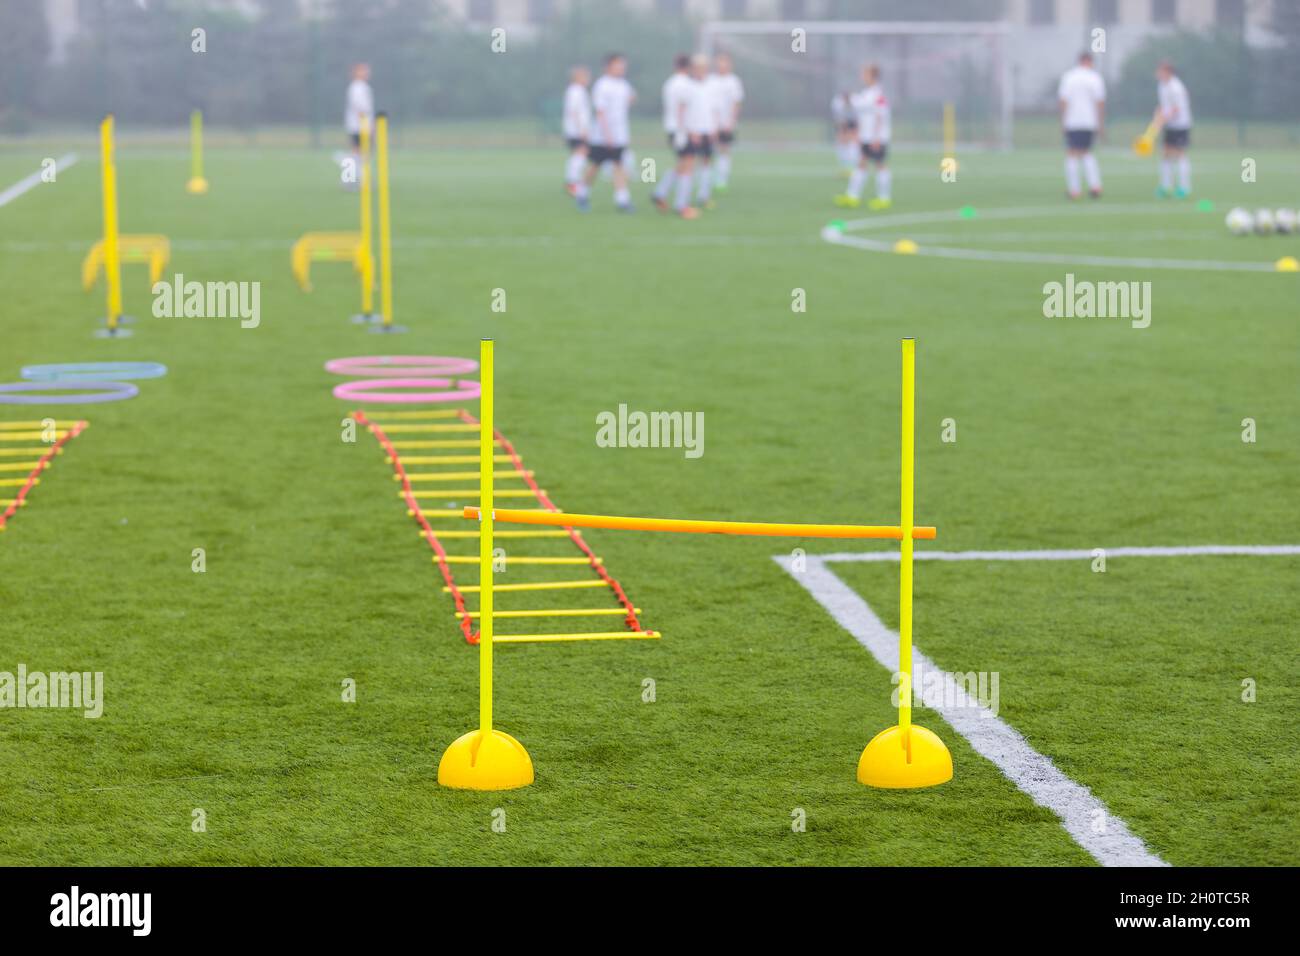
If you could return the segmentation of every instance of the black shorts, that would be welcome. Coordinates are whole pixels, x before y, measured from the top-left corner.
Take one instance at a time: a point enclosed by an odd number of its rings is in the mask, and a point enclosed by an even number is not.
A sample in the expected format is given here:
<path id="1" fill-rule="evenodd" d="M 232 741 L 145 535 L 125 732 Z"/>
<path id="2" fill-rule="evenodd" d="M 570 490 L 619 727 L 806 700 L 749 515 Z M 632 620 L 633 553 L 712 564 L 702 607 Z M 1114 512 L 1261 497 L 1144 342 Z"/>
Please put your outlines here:
<path id="1" fill-rule="evenodd" d="M 718 134 L 718 142 L 723 145 L 729 145 L 733 143 L 735 139 L 735 131 L 720 131 Z"/>
<path id="2" fill-rule="evenodd" d="M 566 145 L 570 152 L 574 151 L 580 147 L 586 147 L 587 143 L 585 139 L 576 137 L 566 137 Z"/>
<path id="3" fill-rule="evenodd" d="M 1064 135 L 1067 148 L 1071 150 L 1087 152 L 1091 150 L 1095 131 L 1091 130 L 1065 130 Z"/>
<path id="4" fill-rule="evenodd" d="M 670 147 L 679 158 L 694 156 L 700 156 L 707 159 L 712 156 L 712 143 L 710 136 L 700 136 L 698 142 L 692 142 L 688 135 L 685 145 L 678 149 L 675 143 L 675 134 L 667 134 L 667 141 Z"/>
<path id="5" fill-rule="evenodd" d="M 1163 131 L 1163 143 L 1166 148 L 1185 149 L 1188 147 L 1190 138 L 1190 129 L 1177 129 L 1165 128 Z"/>
<path id="6" fill-rule="evenodd" d="M 348 137 L 353 148 L 359 150 L 360 146 L 360 133 L 351 133 Z"/>
<path id="7" fill-rule="evenodd" d="M 861 155 L 870 160 L 877 163 L 884 163 L 887 157 L 889 148 L 887 144 L 882 143 L 879 147 L 874 147 L 870 144 L 866 143 L 862 143 L 860 147 Z"/>
<path id="8" fill-rule="evenodd" d="M 842 132 L 856 131 L 858 127 L 858 121 L 851 119 L 838 124 L 838 129 Z"/>
<path id="9" fill-rule="evenodd" d="M 613 146 L 590 144 L 588 151 L 588 161 L 595 165 L 601 165 L 606 162 L 621 163 L 626 146 Z"/>

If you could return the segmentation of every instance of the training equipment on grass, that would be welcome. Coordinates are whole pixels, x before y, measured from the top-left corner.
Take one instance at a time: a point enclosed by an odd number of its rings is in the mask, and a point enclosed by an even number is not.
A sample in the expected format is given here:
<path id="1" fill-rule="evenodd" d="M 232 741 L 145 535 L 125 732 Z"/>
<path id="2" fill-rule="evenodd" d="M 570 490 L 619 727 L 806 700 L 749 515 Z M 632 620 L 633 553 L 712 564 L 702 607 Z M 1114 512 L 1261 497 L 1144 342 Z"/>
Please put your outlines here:
<path id="1" fill-rule="evenodd" d="M 106 290 L 106 327 L 101 333 L 107 337 L 127 337 L 131 331 L 121 328 L 123 318 L 121 280 L 121 263 L 126 262 L 148 262 L 150 288 L 159 281 L 170 256 L 170 244 L 165 236 L 154 234 L 129 235 L 119 233 L 117 182 L 116 178 L 114 117 L 109 113 L 100 124 L 101 180 L 103 237 L 94 244 L 82 264 L 82 283 L 85 290 L 91 289 L 100 270 L 104 271 Z"/>
<path id="2" fill-rule="evenodd" d="M 185 187 L 188 193 L 197 195 L 207 193 L 209 185 L 203 174 L 203 127 L 202 112 L 196 109 L 191 112 L 191 175 Z"/>
<path id="3" fill-rule="evenodd" d="M 128 382 L 72 381 L 60 381 L 24 382 L 0 384 L 0 404 L 31 405 L 54 405 L 97 404 L 118 401 L 135 397 L 139 392 L 138 387 Z M 95 387 L 99 391 L 84 391 L 68 394 L 72 389 L 90 389 Z"/>
<path id="4" fill-rule="evenodd" d="M 353 381 L 341 384 L 332 389 L 334 397 L 345 400 L 384 403 L 409 404 L 422 404 L 477 399 L 480 394 L 479 383 L 472 380 L 455 380 L 455 389 L 451 378 L 415 378 L 393 377 Z M 435 391 L 407 392 L 383 391 L 379 389 L 399 389 L 404 388 L 439 389 Z"/>
<path id="5" fill-rule="evenodd" d="M 1155 140 L 1159 130 L 1159 125 L 1154 119 L 1141 135 L 1134 140 L 1133 147 L 1134 152 L 1140 157 L 1148 157 L 1153 154 Z"/>
<path id="6" fill-rule="evenodd" d="M 1254 228 L 1254 219 L 1248 211 L 1240 207 L 1233 207 L 1225 218 L 1225 224 L 1230 232 L 1235 235 L 1248 235 Z"/>
<path id="7" fill-rule="evenodd" d="M 360 321 L 374 321 L 373 304 L 374 266 L 371 229 L 371 190 L 370 131 L 368 122 L 363 118 L 360 131 L 359 176 L 360 207 L 359 230 L 355 232 L 307 232 L 294 243 L 291 252 L 291 266 L 294 277 L 303 291 L 311 292 L 310 271 L 314 261 L 349 261 L 359 276 L 361 295 L 361 313 L 354 318 Z"/>
<path id="8" fill-rule="evenodd" d="M 0 443 L 22 443 L 30 447 L 21 448 L 0 446 L 0 454 L 3 458 L 16 457 L 24 460 L 14 463 L 0 462 L 0 532 L 4 531 L 8 522 L 20 508 L 25 506 L 31 490 L 40 483 L 40 474 L 50 467 L 54 458 L 63 453 L 64 446 L 88 427 L 87 421 L 66 422 L 45 420 L 41 421 L 0 421 Z M 5 472 L 27 471 L 26 477 L 9 477 Z"/>
<path id="9" fill-rule="evenodd" d="M 335 374 L 353 376 L 455 376 L 473 373 L 479 369 L 478 362 L 472 359 L 436 356 L 360 356 L 335 359 L 326 362 L 325 369 Z"/>
<path id="10" fill-rule="evenodd" d="M 381 112 L 376 115 L 376 144 L 377 190 L 380 250 L 381 323 L 371 331 L 387 333 L 404 332 L 406 328 L 393 324 L 391 249 L 391 227 L 389 193 L 388 122 L 387 114 Z"/>
<path id="11" fill-rule="evenodd" d="M 31 381 L 50 382 L 135 380 L 159 378 L 167 374 L 167 366 L 154 362 L 90 362 L 86 363 L 64 363 L 24 366 L 21 371 L 22 378 Z"/>
<path id="12" fill-rule="evenodd" d="M 491 556 L 494 522 L 660 531 L 820 537 L 890 538 L 900 540 L 900 607 L 899 724 L 878 733 L 865 748 L 858 763 L 857 780 L 866 785 L 894 789 L 929 787 L 952 779 L 952 757 L 943 742 L 929 730 L 911 724 L 914 538 L 934 538 L 934 528 L 914 525 L 915 341 L 908 337 L 902 341 L 900 521 L 897 526 L 812 525 L 646 518 L 576 514 L 556 515 L 493 509 L 492 444 L 484 437 L 480 483 L 480 507 L 464 507 L 463 518 L 480 521 L 480 558 L 483 563 L 480 625 L 482 629 L 481 645 L 491 643 L 493 614 Z M 475 789 L 506 789 L 497 776 L 485 770 L 481 787 L 472 772 L 474 764 L 460 753 L 491 734 L 491 655 L 490 650 L 480 658 L 480 704 L 487 698 L 487 716 L 477 734 L 472 733 L 455 742 L 457 782 L 444 784 Z M 516 771 L 517 787 L 532 782 L 531 761 L 524 781 L 512 752 L 502 743 L 492 743 L 492 760 Z M 493 403 L 493 379 L 490 373 L 491 340 L 484 340 L 482 404 L 486 421 Z M 527 754 L 512 738 L 508 738 L 527 761 Z"/>
<path id="13" fill-rule="evenodd" d="M 943 132 L 943 161 L 941 165 L 941 170 L 950 174 L 955 174 L 958 168 L 958 162 L 956 156 L 956 125 L 954 104 L 950 101 L 944 103 L 942 124 Z"/>

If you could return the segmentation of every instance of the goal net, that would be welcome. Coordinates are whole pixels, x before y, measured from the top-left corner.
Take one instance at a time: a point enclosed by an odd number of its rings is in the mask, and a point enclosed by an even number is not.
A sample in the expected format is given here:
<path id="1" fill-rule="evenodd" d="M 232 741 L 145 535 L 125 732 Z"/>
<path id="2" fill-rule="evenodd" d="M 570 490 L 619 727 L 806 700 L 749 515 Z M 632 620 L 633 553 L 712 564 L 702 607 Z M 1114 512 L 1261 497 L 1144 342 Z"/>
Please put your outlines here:
<path id="1" fill-rule="evenodd" d="M 950 104 L 955 115 L 955 143 L 957 147 L 1011 148 L 1012 84 L 1009 53 L 1009 30 L 1005 24 L 980 22 L 710 21 L 701 27 L 700 48 L 706 54 L 730 53 L 746 90 L 745 116 L 772 121 L 777 128 L 788 121 L 792 137 L 811 122 L 830 130 L 830 100 L 841 92 L 860 90 L 862 66 L 871 62 L 880 66 L 883 84 L 891 103 L 895 144 L 938 146 L 944 144 L 944 107 Z"/>

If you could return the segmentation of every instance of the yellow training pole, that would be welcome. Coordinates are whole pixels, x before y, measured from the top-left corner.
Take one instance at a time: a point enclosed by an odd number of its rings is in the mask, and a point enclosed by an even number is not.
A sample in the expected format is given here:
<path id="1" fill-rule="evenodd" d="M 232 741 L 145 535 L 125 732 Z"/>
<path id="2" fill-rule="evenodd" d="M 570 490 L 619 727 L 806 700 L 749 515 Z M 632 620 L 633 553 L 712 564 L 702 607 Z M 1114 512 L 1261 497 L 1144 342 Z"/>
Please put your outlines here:
<path id="1" fill-rule="evenodd" d="M 900 512 L 900 646 L 898 680 L 899 724 L 877 733 L 864 750 L 858 763 L 857 780 L 865 785 L 894 789 L 919 788 L 937 785 L 950 780 L 953 774 L 951 754 L 937 735 L 925 728 L 912 725 L 912 634 L 914 537 L 914 512 L 915 340 L 909 337 L 902 340 Z"/>
<path id="2" fill-rule="evenodd" d="M 945 160 L 951 160 L 955 171 L 956 159 L 955 151 L 956 142 L 955 110 L 952 102 L 945 102 L 943 109 L 943 130 L 944 156 Z"/>
<path id="3" fill-rule="evenodd" d="M 386 114 L 381 113 L 377 115 L 376 142 L 378 185 L 378 214 L 379 218 L 381 307 L 383 326 L 387 329 L 392 329 L 392 286 L 388 146 L 388 123 Z M 491 456 L 486 451 L 483 456 L 486 461 Z"/>
<path id="4" fill-rule="evenodd" d="M 369 118 L 362 117 L 360 128 L 360 159 L 361 163 L 360 196 L 360 228 L 362 251 L 362 296 L 361 317 L 368 321 L 373 317 L 374 256 L 372 230 L 370 133 Z"/>
<path id="5" fill-rule="evenodd" d="M 493 514 L 494 456 L 495 444 L 493 396 L 494 392 L 494 340 L 485 337 L 481 342 L 480 363 L 481 392 L 480 407 L 480 499 L 484 506 L 480 523 L 479 712 L 479 729 L 462 735 L 444 753 L 439 765 L 438 780 L 441 785 L 454 788 L 480 790 L 505 790 L 530 785 L 534 780 L 533 766 L 527 751 L 514 737 L 493 728 Z"/>
<path id="6" fill-rule="evenodd" d="M 104 236 L 103 241 L 104 263 L 107 297 L 107 326 L 110 334 L 116 334 L 122 310 L 121 275 L 118 242 L 118 225 L 114 139 L 114 116 L 108 113 L 100 125 L 101 158 L 101 174 Z"/>
<path id="7" fill-rule="evenodd" d="M 186 190 L 192 194 L 205 194 L 208 190 L 208 183 L 203 174 L 203 129 L 202 112 L 196 109 L 191 112 L 191 176 L 187 183 Z"/>

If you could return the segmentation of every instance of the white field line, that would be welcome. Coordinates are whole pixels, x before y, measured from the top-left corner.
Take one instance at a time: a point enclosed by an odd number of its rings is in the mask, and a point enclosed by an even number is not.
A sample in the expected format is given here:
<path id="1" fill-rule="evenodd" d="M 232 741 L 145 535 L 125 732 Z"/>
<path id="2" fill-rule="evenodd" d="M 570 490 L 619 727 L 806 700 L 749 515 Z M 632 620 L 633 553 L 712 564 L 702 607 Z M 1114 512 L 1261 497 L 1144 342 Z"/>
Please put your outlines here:
<path id="1" fill-rule="evenodd" d="M 1259 556 L 1300 555 L 1300 545 L 1196 545 L 1192 546 L 1140 546 L 1103 548 L 1107 559 L 1118 557 L 1176 557 L 1210 555 L 1238 555 Z M 916 550 L 915 560 L 950 561 L 1048 561 L 1091 560 L 1095 558 L 1094 550 L 1082 549 L 966 551 L 955 552 Z M 831 562 L 897 562 L 900 557 L 899 551 L 873 551 L 834 553 L 818 555 L 819 560 Z"/>
<path id="2" fill-rule="evenodd" d="M 929 674 L 944 673 L 943 698 L 928 704 L 971 744 L 972 748 L 996 767 L 1033 801 L 1056 814 L 1071 837 L 1103 866 L 1167 866 L 1119 818 L 1115 817 L 1089 789 L 1066 776 L 1047 757 L 1035 751 L 1021 735 L 965 693 L 949 673 L 944 672 L 913 645 L 913 664 Z M 795 573 L 792 568 L 793 558 L 787 554 L 773 557 L 800 584 L 891 674 L 897 673 L 899 665 L 898 635 L 887 628 L 862 598 L 828 568 L 828 556 L 807 556 L 805 570 Z"/>
<path id="3" fill-rule="evenodd" d="M 32 173 L 0 192 L 0 207 L 4 206 L 36 186 L 42 183 L 43 168 Z M 74 153 L 68 153 L 56 160 L 55 165 L 56 174 L 74 165 L 79 157 Z"/>

